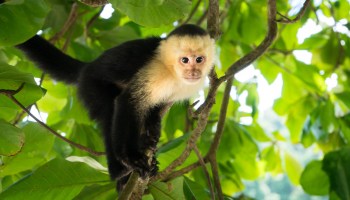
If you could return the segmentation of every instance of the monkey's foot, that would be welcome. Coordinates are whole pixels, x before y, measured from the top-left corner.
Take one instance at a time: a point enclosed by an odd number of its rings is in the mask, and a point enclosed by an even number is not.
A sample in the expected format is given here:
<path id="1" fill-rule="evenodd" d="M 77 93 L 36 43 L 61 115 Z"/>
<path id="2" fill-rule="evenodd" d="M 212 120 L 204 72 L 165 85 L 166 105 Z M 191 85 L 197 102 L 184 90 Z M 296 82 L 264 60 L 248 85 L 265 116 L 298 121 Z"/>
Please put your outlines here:
<path id="1" fill-rule="evenodd" d="M 157 171 L 157 163 L 155 159 L 156 158 L 151 158 L 153 160 L 149 161 L 150 158 L 149 157 L 143 154 L 133 152 L 135 153 L 127 155 L 121 156 L 117 156 L 117 159 L 121 161 L 122 163 L 130 168 L 135 171 L 139 173 L 142 178 L 144 178 L 148 176 L 152 176 L 154 173 L 154 171 Z"/>

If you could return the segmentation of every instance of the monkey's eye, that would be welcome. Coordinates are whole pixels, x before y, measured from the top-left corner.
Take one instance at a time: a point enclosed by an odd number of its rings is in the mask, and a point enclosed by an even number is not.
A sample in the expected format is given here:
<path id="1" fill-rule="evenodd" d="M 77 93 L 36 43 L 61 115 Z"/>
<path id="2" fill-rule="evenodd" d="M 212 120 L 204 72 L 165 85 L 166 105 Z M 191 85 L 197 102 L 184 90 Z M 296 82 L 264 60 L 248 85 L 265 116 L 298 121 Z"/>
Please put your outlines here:
<path id="1" fill-rule="evenodd" d="M 200 63 L 203 62 L 204 58 L 202 57 L 197 57 L 196 59 L 196 63 Z"/>
<path id="2" fill-rule="evenodd" d="M 184 57 L 182 59 L 181 57 L 181 62 L 185 64 L 189 63 L 189 58 L 185 57 Z"/>

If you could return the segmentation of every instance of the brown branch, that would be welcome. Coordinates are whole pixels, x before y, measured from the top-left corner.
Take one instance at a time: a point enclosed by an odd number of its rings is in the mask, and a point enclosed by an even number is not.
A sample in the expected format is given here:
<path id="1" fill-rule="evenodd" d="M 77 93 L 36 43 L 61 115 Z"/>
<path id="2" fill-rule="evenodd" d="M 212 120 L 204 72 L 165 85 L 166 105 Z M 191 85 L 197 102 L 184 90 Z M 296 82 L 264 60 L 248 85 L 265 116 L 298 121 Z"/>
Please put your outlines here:
<path id="1" fill-rule="evenodd" d="M 103 6 L 109 3 L 107 0 L 80 0 L 81 2 L 85 4 L 90 6 L 95 7 Z"/>
<path id="2" fill-rule="evenodd" d="M 219 1 L 217 0 L 210 0 L 209 3 L 207 19 L 207 23 L 208 31 L 211 37 L 215 39 L 216 39 L 219 37 L 220 31 L 220 18 L 219 5 Z"/>
<path id="3" fill-rule="evenodd" d="M 154 180 L 163 179 L 169 175 L 174 169 L 182 164 L 188 157 L 196 144 L 196 142 L 198 139 L 200 135 L 205 129 L 211 108 L 213 105 L 213 103 L 209 103 L 208 105 L 203 111 L 199 117 L 199 120 L 196 128 L 194 129 L 192 134 L 188 141 L 185 149 L 181 155 L 177 158 L 165 169 L 154 177 L 153 176 L 152 181 Z"/>
<path id="4" fill-rule="evenodd" d="M 16 90 L 0 90 L 0 93 L 3 94 L 9 98 L 24 111 L 38 123 L 49 131 L 57 137 L 64 141 L 73 146 L 89 153 L 96 156 L 101 156 L 106 154 L 103 152 L 97 152 L 89 148 L 74 142 L 64 137 L 52 129 L 47 125 L 41 121 L 35 116 L 23 105 L 13 96 L 23 89 L 24 84 L 20 84 L 22 85 Z"/>
<path id="5" fill-rule="evenodd" d="M 207 154 L 207 157 L 211 165 L 215 185 L 219 200 L 223 200 L 224 196 L 223 195 L 220 181 L 219 177 L 218 166 L 216 158 L 216 153 L 220 143 L 222 137 L 226 119 L 227 111 L 229 103 L 230 97 L 231 88 L 232 88 L 233 77 L 232 77 L 227 81 L 221 106 L 219 118 L 216 132 L 213 141 Z"/>
<path id="6" fill-rule="evenodd" d="M 302 7 L 296 17 L 293 19 L 292 20 L 283 15 L 279 13 L 278 14 L 283 18 L 281 19 L 277 19 L 276 22 L 288 24 L 289 23 L 294 23 L 301 19 L 301 18 L 304 14 L 310 2 L 310 0 L 305 0 L 305 1 Z"/>
<path id="7" fill-rule="evenodd" d="M 262 55 L 273 42 L 276 36 L 277 32 L 277 25 L 275 21 L 276 12 L 276 4 L 275 0 L 268 0 L 268 31 L 264 39 L 258 47 L 248 54 L 236 62 L 227 70 L 226 75 L 218 79 L 213 78 L 210 84 L 210 88 L 206 100 L 194 114 L 199 114 L 200 117 L 197 128 L 203 124 L 208 123 L 203 121 L 207 117 L 215 100 L 216 93 L 218 88 L 224 81 L 228 80 L 226 86 L 225 93 L 226 93 L 223 104 L 228 104 L 230 90 L 232 85 L 233 77 L 236 73 L 243 69 L 253 62 Z M 214 155 L 218 147 L 223 132 L 223 128 L 226 117 L 226 105 L 223 105 L 222 108 L 217 131 L 213 142 L 208 153 L 204 159 L 205 162 L 209 162 L 209 160 L 216 162 L 216 158 Z M 186 173 L 201 165 L 197 162 L 181 170 L 174 172 L 170 173 L 175 167 L 170 168 L 168 171 L 164 171 L 159 174 L 156 178 L 163 180 L 167 180 Z M 218 34 L 220 33 L 216 31 L 212 31 L 212 33 Z M 213 177 L 218 179 L 218 174 Z M 212 165 L 212 167 L 214 166 L 214 171 L 216 166 Z M 176 160 L 171 164 L 172 166 Z M 218 183 L 216 187 L 219 188 Z M 216 22 L 213 19 L 212 22 Z M 215 158 L 211 158 L 212 155 Z M 184 153 L 188 150 L 187 148 Z M 183 155 L 179 156 L 182 157 Z"/>
<path id="8" fill-rule="evenodd" d="M 146 186 L 148 182 L 148 179 L 144 180 L 140 178 L 140 175 L 136 172 L 132 172 L 132 173 L 125 187 L 120 194 L 118 200 L 127 200 L 131 199 L 135 200 L 137 199 L 141 199 L 142 196 Z"/>
<path id="9" fill-rule="evenodd" d="M 214 182 L 216 188 L 217 194 L 219 200 L 224 200 L 224 196 L 222 190 L 219 174 L 218 165 L 216 157 L 216 155 L 214 155 L 208 158 L 210 159 L 209 161 L 211 166 Z"/>
<path id="10" fill-rule="evenodd" d="M 206 167 L 206 165 L 204 159 L 201 154 L 197 146 L 195 144 L 194 151 L 196 154 L 198 158 L 198 160 L 200 164 L 202 167 L 204 173 L 207 180 L 208 185 L 210 190 L 211 198 L 213 200 L 215 200 L 215 195 L 214 191 L 210 177 L 210 175 Z"/>
<path id="11" fill-rule="evenodd" d="M 57 32 L 53 37 L 48 40 L 52 43 L 53 43 L 57 42 L 69 29 L 74 24 L 77 19 L 78 15 L 78 5 L 76 2 L 72 4 L 72 7 L 69 16 L 61 30 L 62 31 Z"/>
<path id="12" fill-rule="evenodd" d="M 224 92 L 224 96 L 221 105 L 223 106 L 221 106 L 219 118 L 215 135 L 213 142 L 208 152 L 208 155 L 212 155 L 216 154 L 216 152 L 220 143 L 224 128 L 226 119 L 228 104 L 229 104 L 230 94 L 232 86 L 233 81 L 233 77 L 232 77 L 227 81 L 226 86 Z"/>
<path id="13" fill-rule="evenodd" d="M 181 155 L 176 159 L 165 169 L 151 180 L 163 179 L 173 172 L 174 169 L 182 164 L 188 157 L 195 146 L 196 142 L 203 131 L 204 131 L 208 121 L 210 111 L 215 102 L 215 97 L 217 89 L 219 85 L 215 83 L 217 79 L 212 78 L 208 96 L 206 100 L 205 105 L 201 107 L 201 111 L 197 125 L 197 126 L 193 131 L 191 136 L 188 141 L 185 149 Z M 211 0 L 209 2 L 207 27 L 209 33 L 212 38 L 217 38 L 219 34 L 219 30 L 214 30 L 219 28 L 219 5 L 218 0 Z M 210 77 L 214 77 L 215 73 L 212 71 Z"/>
<path id="14" fill-rule="evenodd" d="M 277 13 L 276 8 L 276 4 L 275 0 L 268 0 L 268 31 L 263 41 L 252 51 L 237 61 L 232 65 L 229 68 L 224 76 L 219 79 L 220 84 L 221 83 L 227 80 L 238 72 L 245 68 L 251 64 L 262 55 L 263 55 L 266 50 L 271 46 L 277 34 L 277 26 L 275 18 Z"/>

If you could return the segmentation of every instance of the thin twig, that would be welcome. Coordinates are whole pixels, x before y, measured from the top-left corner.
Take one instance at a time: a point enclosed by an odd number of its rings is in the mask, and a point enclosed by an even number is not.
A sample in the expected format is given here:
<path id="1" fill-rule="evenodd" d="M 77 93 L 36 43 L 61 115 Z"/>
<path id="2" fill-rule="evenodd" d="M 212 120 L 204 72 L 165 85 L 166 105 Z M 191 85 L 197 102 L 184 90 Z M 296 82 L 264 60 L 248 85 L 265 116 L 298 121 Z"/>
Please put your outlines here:
<path id="1" fill-rule="evenodd" d="M 219 177 L 218 166 L 217 167 L 216 153 L 220 143 L 222 137 L 226 119 L 227 111 L 229 103 L 230 97 L 231 88 L 232 88 L 233 77 L 231 77 L 226 83 L 226 85 L 220 111 L 220 114 L 216 131 L 215 136 L 208 152 L 207 157 L 211 165 L 213 174 L 214 182 L 218 196 L 219 200 L 223 200 L 223 195 Z"/>
<path id="2" fill-rule="evenodd" d="M 192 134 L 187 144 L 185 149 L 180 156 L 173 161 L 168 167 L 161 172 L 159 172 L 156 176 L 152 178 L 152 180 L 163 179 L 169 175 L 174 169 L 182 164 L 188 157 L 196 144 L 196 142 L 198 139 L 200 135 L 205 129 L 209 115 L 210 110 L 213 105 L 211 102 L 203 111 L 199 117 L 198 123 L 196 128 L 194 129 Z"/>
<path id="3" fill-rule="evenodd" d="M 198 158 L 198 160 L 202 167 L 204 173 L 207 180 L 208 185 L 210 190 L 211 198 L 213 200 L 215 200 L 215 194 L 212 183 L 209 172 L 208 171 L 206 167 L 206 165 L 204 159 L 201 154 L 197 146 L 195 145 L 194 149 L 193 149 L 196 154 Z"/>
<path id="4" fill-rule="evenodd" d="M 226 119 L 227 112 L 230 96 L 231 89 L 232 87 L 233 77 L 231 77 L 226 83 L 225 89 L 224 92 L 224 96 L 221 105 L 220 113 L 216 131 L 215 136 L 213 140 L 213 142 L 208 152 L 208 154 L 215 154 L 217 150 L 220 143 L 224 128 Z"/>
<path id="5" fill-rule="evenodd" d="M 187 23 L 191 20 L 198 8 L 202 0 L 198 0 L 194 7 L 190 13 L 187 18 L 182 24 L 186 24 Z"/>
<path id="6" fill-rule="evenodd" d="M 48 40 L 52 43 L 54 43 L 66 33 L 71 27 L 77 19 L 78 15 L 77 10 L 78 12 L 78 5 L 76 2 L 72 4 L 72 7 L 69 16 L 61 30 L 61 31 L 58 32 L 51 38 Z"/>
<path id="7" fill-rule="evenodd" d="M 274 0 L 268 0 L 268 31 L 263 41 L 252 51 L 240 59 L 230 66 L 225 75 L 220 78 L 219 79 L 219 83 L 223 82 L 227 80 L 238 72 L 250 65 L 262 55 L 263 55 L 266 50 L 271 46 L 277 34 L 277 24 L 275 18 L 277 13 L 276 8 L 276 4 Z"/>
<path id="8" fill-rule="evenodd" d="M 202 16 L 197 20 L 196 25 L 201 25 L 206 18 L 208 13 L 208 9 L 206 9 Z"/>
<path id="9" fill-rule="evenodd" d="M 109 3 L 107 0 L 80 0 L 81 2 L 87 5 L 94 7 L 103 6 Z"/>
<path id="10" fill-rule="evenodd" d="M 301 18 L 304 14 L 310 2 L 310 0 L 305 0 L 305 1 L 302 7 L 296 17 L 293 19 L 292 20 L 283 15 L 279 13 L 278 14 L 283 18 L 281 19 L 277 19 L 276 22 L 288 24 L 290 23 L 294 23 L 301 19 Z"/>
<path id="11" fill-rule="evenodd" d="M 224 196 L 222 190 L 219 174 L 218 165 L 216 157 L 216 155 L 214 155 L 208 158 L 210 159 L 209 162 L 210 162 L 213 175 L 214 183 L 216 188 L 217 194 L 219 200 L 224 200 Z"/>
<path id="12" fill-rule="evenodd" d="M 14 95 L 21 91 L 24 85 L 25 84 L 21 84 L 21 86 L 16 90 L 0 90 L 0 93 L 4 94 L 9 98 L 17 105 L 23 110 L 38 123 L 45 128 L 50 132 L 55 135 L 55 136 L 68 143 L 75 147 L 79 148 L 79 149 L 87 152 L 91 154 L 97 156 L 101 156 L 106 154 L 103 152 L 97 152 L 87 147 L 74 142 L 64 137 L 52 129 L 47 125 L 40 120 L 35 116 L 23 105 L 14 97 Z"/>

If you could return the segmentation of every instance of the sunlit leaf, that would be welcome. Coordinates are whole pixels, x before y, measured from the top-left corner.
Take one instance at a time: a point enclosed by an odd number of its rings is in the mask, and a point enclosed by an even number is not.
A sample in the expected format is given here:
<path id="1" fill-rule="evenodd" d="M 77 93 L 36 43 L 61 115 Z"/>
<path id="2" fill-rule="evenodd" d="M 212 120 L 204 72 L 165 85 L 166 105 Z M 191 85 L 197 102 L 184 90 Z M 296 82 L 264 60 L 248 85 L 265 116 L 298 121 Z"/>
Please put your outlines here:
<path id="1" fill-rule="evenodd" d="M 290 154 L 286 152 L 285 153 L 285 169 L 291 183 L 295 185 L 299 185 L 299 181 L 302 171 L 302 167 L 297 159 Z"/>

